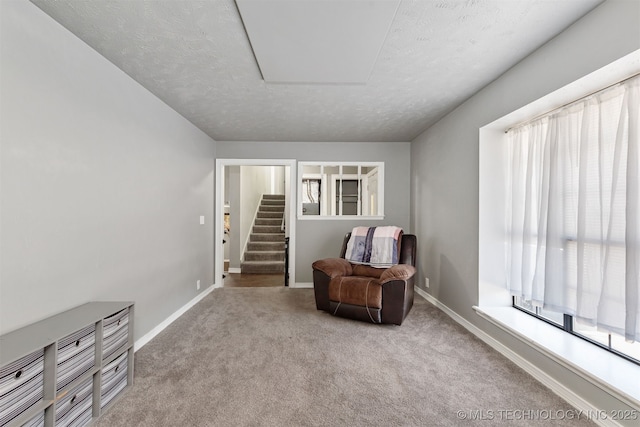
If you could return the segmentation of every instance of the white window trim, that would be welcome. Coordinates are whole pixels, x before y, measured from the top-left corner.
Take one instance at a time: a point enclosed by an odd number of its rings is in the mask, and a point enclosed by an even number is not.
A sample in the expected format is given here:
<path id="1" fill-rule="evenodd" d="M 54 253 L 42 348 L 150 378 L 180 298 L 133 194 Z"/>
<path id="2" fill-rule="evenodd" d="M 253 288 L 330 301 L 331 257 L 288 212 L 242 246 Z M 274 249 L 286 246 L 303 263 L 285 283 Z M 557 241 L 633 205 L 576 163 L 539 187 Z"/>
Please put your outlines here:
<path id="1" fill-rule="evenodd" d="M 319 176 L 322 181 L 322 189 L 323 193 L 329 191 L 326 177 L 316 173 L 306 174 L 303 173 L 304 166 L 349 166 L 378 167 L 378 173 L 379 190 L 378 194 L 378 211 L 381 215 L 337 215 L 333 214 L 317 215 L 302 215 L 302 185 L 298 185 L 297 214 L 298 220 L 337 220 L 341 221 L 348 220 L 384 220 L 384 162 L 362 162 L 322 161 L 318 162 L 308 161 L 302 161 L 298 163 L 298 183 L 301 183 L 303 179 L 317 179 Z M 361 178 L 366 178 L 366 175 L 361 175 Z M 346 176 L 351 176 L 351 174 L 347 174 Z"/>

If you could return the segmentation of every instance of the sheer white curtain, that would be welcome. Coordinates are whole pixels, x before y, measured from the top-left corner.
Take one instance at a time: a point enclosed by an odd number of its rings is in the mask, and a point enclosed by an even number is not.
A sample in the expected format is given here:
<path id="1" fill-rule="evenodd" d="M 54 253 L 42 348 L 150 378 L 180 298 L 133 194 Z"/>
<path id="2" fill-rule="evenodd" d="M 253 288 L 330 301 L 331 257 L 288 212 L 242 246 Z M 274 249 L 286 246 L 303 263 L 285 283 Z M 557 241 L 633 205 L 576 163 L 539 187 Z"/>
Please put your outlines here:
<path id="1" fill-rule="evenodd" d="M 507 137 L 509 162 L 507 194 L 507 285 L 512 294 L 543 308 L 569 314 L 584 322 L 623 336 L 628 340 L 640 340 L 640 141 L 640 77 L 635 77 L 532 122 L 509 131 Z"/>

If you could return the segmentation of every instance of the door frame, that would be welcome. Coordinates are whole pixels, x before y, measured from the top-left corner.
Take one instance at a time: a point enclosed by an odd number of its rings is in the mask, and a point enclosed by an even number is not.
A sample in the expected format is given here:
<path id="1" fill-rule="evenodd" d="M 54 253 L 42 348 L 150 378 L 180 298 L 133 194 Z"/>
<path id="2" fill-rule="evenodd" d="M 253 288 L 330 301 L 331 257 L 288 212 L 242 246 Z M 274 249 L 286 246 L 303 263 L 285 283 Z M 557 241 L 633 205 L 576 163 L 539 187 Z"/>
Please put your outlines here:
<path id="1" fill-rule="evenodd" d="M 285 212 L 287 224 L 287 235 L 289 239 L 289 287 L 296 287 L 295 278 L 295 244 L 296 214 L 297 202 L 294 197 L 297 193 L 297 164 L 295 159 L 240 159 L 216 158 L 215 190 L 215 226 L 214 233 L 215 273 L 214 287 L 223 287 L 224 257 L 224 249 L 223 245 L 224 235 L 224 202 L 223 197 L 225 185 L 224 170 L 225 166 L 289 166 L 289 190 L 285 197 L 288 204 L 288 212 Z"/>

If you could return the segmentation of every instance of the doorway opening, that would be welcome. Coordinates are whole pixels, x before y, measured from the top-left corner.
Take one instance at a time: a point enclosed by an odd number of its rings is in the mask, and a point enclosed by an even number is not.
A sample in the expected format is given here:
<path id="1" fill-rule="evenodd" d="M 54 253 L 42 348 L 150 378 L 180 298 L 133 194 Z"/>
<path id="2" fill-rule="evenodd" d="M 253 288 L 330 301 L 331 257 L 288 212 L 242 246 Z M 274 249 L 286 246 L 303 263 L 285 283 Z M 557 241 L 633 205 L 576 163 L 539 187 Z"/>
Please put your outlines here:
<path id="1" fill-rule="evenodd" d="M 215 278 L 216 287 L 244 287 L 295 286 L 292 280 L 295 276 L 294 248 L 295 236 L 295 204 L 291 196 L 295 194 L 295 160 L 231 159 L 216 159 L 216 181 Z"/>

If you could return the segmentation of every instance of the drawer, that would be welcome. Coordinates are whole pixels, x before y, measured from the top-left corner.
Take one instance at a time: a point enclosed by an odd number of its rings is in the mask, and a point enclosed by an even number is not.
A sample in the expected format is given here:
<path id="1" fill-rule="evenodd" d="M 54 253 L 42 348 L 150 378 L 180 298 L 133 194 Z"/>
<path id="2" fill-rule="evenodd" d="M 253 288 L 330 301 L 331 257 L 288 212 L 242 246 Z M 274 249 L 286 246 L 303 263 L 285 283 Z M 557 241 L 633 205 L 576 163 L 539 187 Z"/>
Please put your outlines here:
<path id="1" fill-rule="evenodd" d="M 101 400 L 101 407 L 104 407 L 127 386 L 128 376 L 128 353 L 124 353 L 102 369 Z"/>
<path id="2" fill-rule="evenodd" d="M 44 419 L 45 415 L 44 412 L 43 412 L 38 415 L 36 415 L 36 416 L 26 423 L 21 426 L 23 427 L 43 427 L 44 425 Z"/>
<path id="3" fill-rule="evenodd" d="M 82 426 L 88 424 L 92 418 L 92 400 L 93 378 L 89 378 L 76 387 L 66 393 L 61 399 L 56 402 L 55 411 L 55 426 Z"/>
<path id="4" fill-rule="evenodd" d="M 128 308 L 108 317 L 103 320 L 103 360 L 107 358 L 128 345 L 129 337 L 129 310 Z"/>
<path id="5" fill-rule="evenodd" d="M 3 426 L 43 399 L 44 391 L 43 386 L 44 348 L 28 355 L 1 368 L 0 369 L 0 426 Z"/>
<path id="6" fill-rule="evenodd" d="M 58 344 L 58 353 L 56 381 L 56 390 L 58 391 L 83 374 L 91 369 L 95 364 L 95 323 L 60 340 Z"/>

